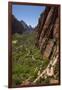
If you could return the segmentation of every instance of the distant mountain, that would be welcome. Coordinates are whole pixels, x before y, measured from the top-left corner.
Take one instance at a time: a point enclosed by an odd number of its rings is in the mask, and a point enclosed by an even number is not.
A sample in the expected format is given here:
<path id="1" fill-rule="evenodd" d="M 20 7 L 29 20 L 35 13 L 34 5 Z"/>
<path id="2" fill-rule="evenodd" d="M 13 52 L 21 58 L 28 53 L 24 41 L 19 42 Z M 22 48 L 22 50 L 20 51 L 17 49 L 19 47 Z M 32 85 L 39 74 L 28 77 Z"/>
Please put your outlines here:
<path id="1" fill-rule="evenodd" d="M 21 33 L 31 32 L 31 31 L 33 28 L 32 27 L 27 25 L 23 20 L 19 21 L 16 19 L 14 15 L 12 15 L 12 33 L 16 33 L 23 34 Z"/>
<path id="2" fill-rule="evenodd" d="M 28 33 L 32 31 L 33 29 L 30 24 L 29 27 L 22 19 L 20 22 L 23 26 L 26 31 L 24 33 L 28 32 L 26 33 Z"/>
<path id="3" fill-rule="evenodd" d="M 30 32 L 32 32 L 34 30 L 32 26 L 30 24 L 29 27 Z"/>
<path id="4" fill-rule="evenodd" d="M 28 30 L 29 28 L 27 24 L 22 20 L 20 22 L 24 28 L 24 29 Z"/>

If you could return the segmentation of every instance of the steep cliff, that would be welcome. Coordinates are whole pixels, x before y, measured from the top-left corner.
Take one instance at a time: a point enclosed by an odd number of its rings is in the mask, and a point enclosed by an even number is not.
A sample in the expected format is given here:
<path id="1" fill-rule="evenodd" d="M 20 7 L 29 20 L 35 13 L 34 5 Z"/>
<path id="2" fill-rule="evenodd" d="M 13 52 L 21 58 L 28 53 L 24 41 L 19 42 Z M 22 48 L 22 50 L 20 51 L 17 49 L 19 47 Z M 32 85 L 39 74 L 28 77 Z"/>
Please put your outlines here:
<path id="1" fill-rule="evenodd" d="M 57 55 L 59 52 L 59 32 L 60 26 L 59 26 L 60 12 L 60 8 L 57 6 L 51 6 L 53 7 L 48 6 L 48 8 L 47 6 L 45 10 L 40 16 L 39 21 L 37 29 L 37 40 L 36 44 L 40 49 L 44 59 L 45 58 L 51 59 L 53 56 L 53 55 Z"/>
<path id="2" fill-rule="evenodd" d="M 50 77 L 49 83 L 51 84 L 55 84 L 59 83 L 60 80 L 59 79 L 60 75 L 59 77 L 60 73 L 58 72 L 60 72 L 59 67 L 60 61 L 59 58 L 60 60 L 59 55 L 60 39 L 60 36 L 59 38 L 60 35 L 59 36 L 60 33 L 60 7 L 58 6 L 50 6 L 52 7 L 48 6 L 50 7 L 46 7 L 45 11 L 42 13 L 39 19 L 39 22 L 37 28 L 37 37 L 36 46 L 40 49 L 41 53 L 41 54 L 43 57 L 43 59 L 49 60 L 49 64 L 47 66 L 43 71 L 33 82 L 34 85 L 37 81 L 39 81 L 41 77 L 41 80 L 43 79 L 47 79 L 48 78 L 49 79 Z"/>

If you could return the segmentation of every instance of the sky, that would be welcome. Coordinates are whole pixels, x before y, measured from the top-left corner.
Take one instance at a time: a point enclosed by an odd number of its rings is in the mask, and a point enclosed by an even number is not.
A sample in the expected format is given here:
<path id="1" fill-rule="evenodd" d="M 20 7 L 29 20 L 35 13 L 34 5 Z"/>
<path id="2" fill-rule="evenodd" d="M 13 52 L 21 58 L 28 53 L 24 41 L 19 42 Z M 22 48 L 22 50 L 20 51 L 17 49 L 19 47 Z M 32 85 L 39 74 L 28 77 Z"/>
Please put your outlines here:
<path id="1" fill-rule="evenodd" d="M 45 10 L 45 6 L 40 6 L 26 5 L 17 5 L 13 4 L 12 7 L 12 13 L 19 21 L 23 20 L 27 25 L 32 25 L 30 26 L 35 27 L 38 23 L 38 18 L 39 18 L 41 13 Z"/>

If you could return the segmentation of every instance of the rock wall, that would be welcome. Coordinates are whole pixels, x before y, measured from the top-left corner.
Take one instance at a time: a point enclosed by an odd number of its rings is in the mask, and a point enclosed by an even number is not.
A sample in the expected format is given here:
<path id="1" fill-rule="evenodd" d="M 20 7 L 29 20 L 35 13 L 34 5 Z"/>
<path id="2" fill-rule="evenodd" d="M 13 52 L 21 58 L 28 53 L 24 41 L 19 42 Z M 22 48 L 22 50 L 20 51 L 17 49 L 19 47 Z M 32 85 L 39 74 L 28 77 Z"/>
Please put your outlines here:
<path id="1" fill-rule="evenodd" d="M 58 6 L 50 6 L 46 7 L 44 11 L 40 16 L 37 28 L 37 39 L 36 43 L 37 47 L 39 47 L 41 51 L 41 53 L 43 57 L 43 58 L 47 58 L 50 59 L 54 57 L 52 56 L 57 56 L 55 55 L 59 54 L 59 39 L 60 25 L 60 7 Z"/>

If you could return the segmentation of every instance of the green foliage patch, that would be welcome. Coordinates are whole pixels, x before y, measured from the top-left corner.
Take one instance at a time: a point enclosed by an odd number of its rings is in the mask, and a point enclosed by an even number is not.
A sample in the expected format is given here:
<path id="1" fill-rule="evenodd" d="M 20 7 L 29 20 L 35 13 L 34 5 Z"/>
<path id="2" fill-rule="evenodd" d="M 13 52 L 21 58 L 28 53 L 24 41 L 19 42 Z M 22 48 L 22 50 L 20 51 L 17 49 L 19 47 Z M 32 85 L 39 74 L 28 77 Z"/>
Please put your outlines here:
<path id="1" fill-rule="evenodd" d="M 34 32 L 32 32 L 28 34 L 27 33 L 23 34 L 20 35 L 16 33 L 16 34 L 13 35 L 12 40 L 12 76 L 13 84 L 15 85 L 22 84 L 22 82 L 29 78 L 30 77 L 31 77 L 30 79 L 31 83 L 38 75 L 37 74 L 41 67 L 41 73 L 42 71 L 47 65 L 49 61 L 47 60 L 43 60 L 39 49 L 35 46 L 35 39 L 36 41 L 35 37 L 36 33 Z"/>

